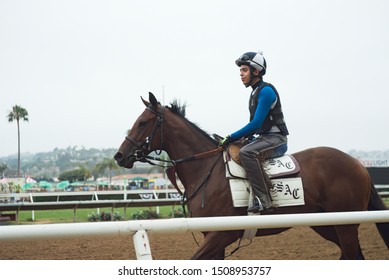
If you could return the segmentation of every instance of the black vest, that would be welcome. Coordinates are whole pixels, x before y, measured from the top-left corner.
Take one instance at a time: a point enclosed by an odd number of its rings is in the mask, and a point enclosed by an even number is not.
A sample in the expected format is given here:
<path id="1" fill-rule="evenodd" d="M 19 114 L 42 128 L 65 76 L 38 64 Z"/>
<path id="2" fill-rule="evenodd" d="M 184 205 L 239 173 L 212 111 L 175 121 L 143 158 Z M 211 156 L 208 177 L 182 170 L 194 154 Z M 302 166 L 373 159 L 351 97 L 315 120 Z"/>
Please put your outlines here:
<path id="1" fill-rule="evenodd" d="M 289 134 L 284 118 L 283 114 L 279 95 L 275 87 L 269 83 L 263 82 L 263 81 L 252 91 L 249 102 L 250 121 L 254 118 L 255 112 L 257 108 L 258 102 L 258 96 L 263 87 L 270 86 L 274 91 L 276 93 L 277 99 L 276 103 L 273 109 L 271 109 L 265 118 L 262 125 L 256 132 L 260 134 L 267 133 L 273 127 L 271 126 L 276 126 L 280 129 L 281 133 L 285 136 Z"/>

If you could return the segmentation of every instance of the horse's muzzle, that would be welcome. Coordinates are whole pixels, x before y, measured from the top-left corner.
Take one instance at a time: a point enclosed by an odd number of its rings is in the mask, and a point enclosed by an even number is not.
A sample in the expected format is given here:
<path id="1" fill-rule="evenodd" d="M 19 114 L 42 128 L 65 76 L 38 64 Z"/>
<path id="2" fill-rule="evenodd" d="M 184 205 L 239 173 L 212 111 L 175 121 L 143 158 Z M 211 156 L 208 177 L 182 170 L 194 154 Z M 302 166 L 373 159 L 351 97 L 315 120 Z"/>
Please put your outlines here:
<path id="1" fill-rule="evenodd" d="M 114 156 L 114 158 L 119 166 L 123 166 L 123 158 L 124 158 L 122 153 L 121 152 L 117 152 Z"/>
<path id="2" fill-rule="evenodd" d="M 129 169 L 133 167 L 134 161 L 135 161 L 133 156 L 131 156 L 127 159 L 123 154 L 122 152 L 118 151 L 114 156 L 114 158 L 119 166 L 122 167 L 129 168 Z"/>

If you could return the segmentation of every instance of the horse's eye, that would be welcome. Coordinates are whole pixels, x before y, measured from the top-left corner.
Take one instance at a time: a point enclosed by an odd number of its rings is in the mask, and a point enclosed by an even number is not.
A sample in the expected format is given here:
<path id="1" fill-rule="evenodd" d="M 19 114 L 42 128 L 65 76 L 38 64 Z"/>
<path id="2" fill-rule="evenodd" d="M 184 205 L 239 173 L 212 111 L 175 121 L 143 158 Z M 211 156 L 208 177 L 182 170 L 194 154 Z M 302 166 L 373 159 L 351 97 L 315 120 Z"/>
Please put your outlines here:
<path id="1" fill-rule="evenodd" d="M 141 128 L 145 127 L 147 124 L 147 122 L 145 121 L 141 121 L 138 126 Z"/>

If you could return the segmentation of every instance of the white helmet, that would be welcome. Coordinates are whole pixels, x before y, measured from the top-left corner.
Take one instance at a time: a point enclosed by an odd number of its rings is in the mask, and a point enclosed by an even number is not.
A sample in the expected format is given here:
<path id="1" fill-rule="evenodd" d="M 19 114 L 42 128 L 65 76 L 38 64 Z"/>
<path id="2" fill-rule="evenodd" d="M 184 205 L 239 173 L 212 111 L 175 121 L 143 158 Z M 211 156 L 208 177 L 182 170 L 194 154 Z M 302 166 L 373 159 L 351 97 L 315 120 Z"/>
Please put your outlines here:
<path id="1" fill-rule="evenodd" d="M 247 52 L 243 54 L 240 58 L 235 61 L 236 65 L 240 67 L 242 65 L 247 65 L 252 67 L 260 71 L 262 76 L 265 75 L 267 66 L 265 58 L 263 57 L 263 53 L 264 52 L 260 51 L 256 53 L 254 52 Z"/>

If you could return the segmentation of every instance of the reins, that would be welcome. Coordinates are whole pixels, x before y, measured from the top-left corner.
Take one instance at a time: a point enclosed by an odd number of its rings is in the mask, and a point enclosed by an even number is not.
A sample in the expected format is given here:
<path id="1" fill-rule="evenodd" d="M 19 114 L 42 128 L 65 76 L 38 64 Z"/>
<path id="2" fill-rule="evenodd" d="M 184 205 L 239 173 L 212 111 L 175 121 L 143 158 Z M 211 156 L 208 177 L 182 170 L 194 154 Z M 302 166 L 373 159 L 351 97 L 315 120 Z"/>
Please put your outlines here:
<path id="1" fill-rule="evenodd" d="M 145 155 L 142 151 L 142 154 L 137 154 L 136 157 L 137 160 L 142 160 L 152 165 L 163 167 L 165 167 L 164 165 L 160 165 L 150 161 L 151 160 L 157 161 L 160 162 L 171 163 L 173 167 L 174 166 L 178 165 L 177 164 L 189 161 L 196 160 L 208 157 L 218 153 L 222 151 L 224 147 L 219 147 L 205 152 L 200 153 L 190 156 L 184 157 L 180 159 L 174 160 L 169 160 L 163 159 L 159 157 L 154 157 L 147 155 Z"/>
<path id="2" fill-rule="evenodd" d="M 187 202 L 198 193 L 198 192 L 203 186 L 205 187 L 208 180 L 214 169 L 222 154 L 220 154 L 217 158 L 216 160 L 209 171 L 207 175 L 201 183 L 189 197 L 188 196 L 184 202 L 183 200 L 183 206 Z M 204 207 L 204 196 L 202 199 L 202 207 Z"/>
<path id="3" fill-rule="evenodd" d="M 197 160 L 212 156 L 223 151 L 223 147 L 219 147 L 208 151 L 204 152 L 190 156 L 185 157 L 177 160 L 168 160 L 162 159 L 158 157 L 152 157 L 146 155 L 143 157 L 144 161 L 152 165 L 163 167 L 169 179 L 173 185 L 180 195 L 184 197 L 184 194 L 178 186 L 175 175 L 176 171 L 176 166 L 177 164 L 195 160 Z M 207 177 L 203 181 L 197 189 L 187 200 L 187 201 L 196 193 L 198 189 L 200 189 L 202 185 L 206 183 L 206 182 L 213 170 L 221 155 L 221 153 L 215 162 L 208 173 Z M 151 162 L 150 160 L 155 160 L 161 162 L 165 162 L 173 164 L 168 167 Z"/>

